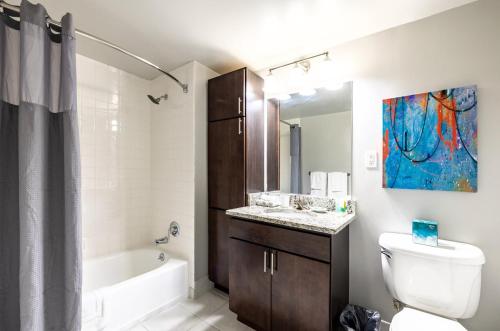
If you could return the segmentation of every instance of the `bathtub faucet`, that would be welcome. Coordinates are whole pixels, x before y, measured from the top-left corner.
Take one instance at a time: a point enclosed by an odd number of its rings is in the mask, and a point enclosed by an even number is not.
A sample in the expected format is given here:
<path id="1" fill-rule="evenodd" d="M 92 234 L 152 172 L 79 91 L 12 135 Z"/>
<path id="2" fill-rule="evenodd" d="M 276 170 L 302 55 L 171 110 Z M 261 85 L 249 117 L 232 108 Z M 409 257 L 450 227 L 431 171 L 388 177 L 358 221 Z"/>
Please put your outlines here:
<path id="1" fill-rule="evenodd" d="M 178 237 L 180 234 L 180 227 L 178 223 L 174 221 L 170 223 L 169 230 L 167 234 L 167 236 L 157 239 L 153 240 L 156 245 L 161 244 L 166 244 L 169 242 L 170 236 L 171 235 L 174 237 Z"/>
<path id="2" fill-rule="evenodd" d="M 156 245 L 161 244 L 167 244 L 169 240 L 169 236 L 167 236 L 157 239 L 154 241 Z"/>

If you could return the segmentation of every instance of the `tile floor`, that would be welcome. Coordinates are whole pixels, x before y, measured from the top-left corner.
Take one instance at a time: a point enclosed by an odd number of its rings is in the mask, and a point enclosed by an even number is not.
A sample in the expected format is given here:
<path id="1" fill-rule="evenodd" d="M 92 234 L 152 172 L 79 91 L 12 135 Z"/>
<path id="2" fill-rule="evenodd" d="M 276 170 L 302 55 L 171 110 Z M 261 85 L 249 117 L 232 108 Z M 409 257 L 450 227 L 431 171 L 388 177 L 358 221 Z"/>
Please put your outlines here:
<path id="1" fill-rule="evenodd" d="M 241 331 L 249 331 L 254 330 L 237 321 L 235 314 L 229 310 L 227 295 L 217 290 L 211 290 L 197 299 L 188 299 L 173 306 L 160 311 L 128 330 L 131 331 L 168 331 L 172 330 L 179 331 Z"/>

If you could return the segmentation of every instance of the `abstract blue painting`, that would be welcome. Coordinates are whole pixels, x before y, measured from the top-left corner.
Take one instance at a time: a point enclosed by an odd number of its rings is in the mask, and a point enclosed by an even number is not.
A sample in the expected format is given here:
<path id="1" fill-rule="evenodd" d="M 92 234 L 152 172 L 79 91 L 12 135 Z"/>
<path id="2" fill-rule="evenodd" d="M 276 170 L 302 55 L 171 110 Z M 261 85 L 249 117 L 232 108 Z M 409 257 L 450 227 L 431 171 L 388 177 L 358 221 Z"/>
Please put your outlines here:
<path id="1" fill-rule="evenodd" d="M 477 91 L 476 86 L 468 86 L 388 99 L 383 101 L 383 188 L 389 188 L 439 190 L 470 192 L 477 192 Z"/>

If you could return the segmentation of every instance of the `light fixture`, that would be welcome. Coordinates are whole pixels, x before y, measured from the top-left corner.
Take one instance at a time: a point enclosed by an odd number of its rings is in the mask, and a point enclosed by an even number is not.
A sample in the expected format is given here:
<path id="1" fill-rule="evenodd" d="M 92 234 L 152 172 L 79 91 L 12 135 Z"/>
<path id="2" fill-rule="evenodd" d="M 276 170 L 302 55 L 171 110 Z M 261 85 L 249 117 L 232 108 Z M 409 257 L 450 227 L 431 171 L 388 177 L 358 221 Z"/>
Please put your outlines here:
<path id="1" fill-rule="evenodd" d="M 264 91 L 270 96 L 276 97 L 281 100 L 286 100 L 290 98 L 290 93 L 299 93 L 304 96 L 310 96 L 315 94 L 317 88 L 339 89 L 343 84 L 333 83 L 336 78 L 334 62 L 330 59 L 328 51 L 319 54 L 315 55 L 274 67 L 269 69 L 268 74 L 265 78 L 265 84 Z M 284 75 L 274 75 L 275 70 L 281 69 L 290 66 L 294 66 Z M 319 57 L 325 57 L 320 61 L 312 60 Z"/>

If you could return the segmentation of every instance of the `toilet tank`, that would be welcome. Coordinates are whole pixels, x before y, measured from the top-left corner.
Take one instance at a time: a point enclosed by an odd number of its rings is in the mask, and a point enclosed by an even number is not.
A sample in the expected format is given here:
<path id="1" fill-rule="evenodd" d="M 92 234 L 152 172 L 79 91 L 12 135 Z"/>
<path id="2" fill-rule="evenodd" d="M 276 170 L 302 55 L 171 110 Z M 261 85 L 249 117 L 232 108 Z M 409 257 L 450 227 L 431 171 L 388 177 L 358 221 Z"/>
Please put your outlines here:
<path id="1" fill-rule="evenodd" d="M 379 237 L 383 275 L 386 287 L 393 297 L 406 305 L 425 311 L 450 318 L 458 318 L 463 319 L 472 317 L 475 313 L 479 304 L 481 281 L 481 270 L 485 260 L 483 252 L 473 245 L 445 240 L 439 240 L 439 246 L 433 247 L 413 243 L 411 234 L 384 233 Z"/>

